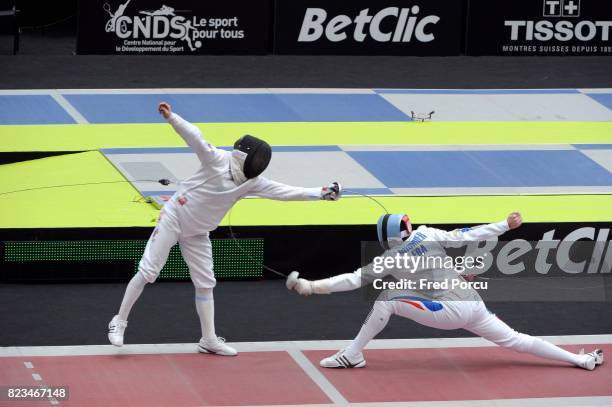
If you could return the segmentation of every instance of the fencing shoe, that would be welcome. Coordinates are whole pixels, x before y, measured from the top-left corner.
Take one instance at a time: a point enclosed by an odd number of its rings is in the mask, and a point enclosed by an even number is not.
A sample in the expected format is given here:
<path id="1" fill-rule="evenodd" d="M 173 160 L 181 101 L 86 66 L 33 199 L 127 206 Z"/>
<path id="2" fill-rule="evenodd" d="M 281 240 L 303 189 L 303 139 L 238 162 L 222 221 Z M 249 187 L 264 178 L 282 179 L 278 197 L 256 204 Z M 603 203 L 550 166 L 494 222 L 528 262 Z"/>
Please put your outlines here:
<path id="1" fill-rule="evenodd" d="M 603 350 L 597 349 L 585 355 L 585 361 L 579 366 L 585 369 L 589 370 L 593 370 L 599 365 L 603 364 L 604 358 Z M 583 353 L 583 351 L 580 352 Z"/>
<path id="2" fill-rule="evenodd" d="M 235 349 L 225 344 L 225 339 L 221 337 L 217 337 L 212 339 L 207 339 L 201 338 L 198 345 L 198 351 L 202 353 L 207 353 L 225 356 L 235 356 L 239 353 Z"/>
<path id="3" fill-rule="evenodd" d="M 127 326 L 127 321 L 119 319 L 119 315 L 115 315 L 110 322 L 108 326 L 109 331 L 108 334 L 108 338 L 111 344 L 117 346 L 122 346 L 124 338 L 124 332 Z"/>
<path id="4" fill-rule="evenodd" d="M 324 359 L 320 360 L 320 366 L 328 368 L 360 368 L 365 367 L 366 363 L 362 353 L 360 353 L 355 356 L 348 355 L 345 350 L 341 350 L 334 355 Z"/>

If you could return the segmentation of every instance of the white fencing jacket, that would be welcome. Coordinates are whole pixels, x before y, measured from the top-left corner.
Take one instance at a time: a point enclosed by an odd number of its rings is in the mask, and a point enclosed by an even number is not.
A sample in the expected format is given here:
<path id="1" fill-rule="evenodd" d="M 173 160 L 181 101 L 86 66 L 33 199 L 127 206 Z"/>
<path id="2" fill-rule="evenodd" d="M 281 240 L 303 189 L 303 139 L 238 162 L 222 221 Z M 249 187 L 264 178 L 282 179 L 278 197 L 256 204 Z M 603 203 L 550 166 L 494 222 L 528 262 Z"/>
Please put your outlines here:
<path id="1" fill-rule="evenodd" d="M 233 180 L 230 171 L 231 152 L 218 149 L 205 141 L 199 129 L 173 112 L 168 121 L 176 131 L 192 149 L 202 164 L 197 172 L 181 182 L 177 191 L 164 207 L 164 211 L 171 211 L 179 218 L 182 236 L 191 236 L 205 233 L 215 229 L 232 206 L 241 198 L 248 195 L 262 197 L 277 200 L 316 200 L 321 198 L 321 188 L 306 188 L 290 186 L 258 176 L 239 185 Z"/>
<path id="2" fill-rule="evenodd" d="M 422 225 L 412 232 L 408 239 L 401 244 L 386 251 L 382 256 L 394 257 L 397 253 L 415 256 L 446 257 L 445 249 L 461 247 L 473 241 L 484 241 L 493 239 L 509 230 L 508 222 L 504 220 L 496 223 L 487 224 L 470 228 L 457 229 L 452 231 L 447 231 Z M 354 272 L 338 275 L 322 281 L 323 290 L 333 292 L 354 290 L 371 283 L 374 278 L 382 278 L 389 274 L 397 279 L 425 279 L 429 281 L 449 281 L 462 278 L 458 272 L 452 268 L 426 267 L 420 268 L 413 274 L 408 273 L 404 270 L 398 270 L 391 268 L 387 268 L 380 273 L 373 273 L 373 264 L 371 263 L 364 267 L 363 273 L 361 268 Z M 418 290 L 414 293 L 429 299 L 448 300 L 464 300 L 474 298 L 475 290 L 465 290 L 428 289 L 426 290 Z"/>

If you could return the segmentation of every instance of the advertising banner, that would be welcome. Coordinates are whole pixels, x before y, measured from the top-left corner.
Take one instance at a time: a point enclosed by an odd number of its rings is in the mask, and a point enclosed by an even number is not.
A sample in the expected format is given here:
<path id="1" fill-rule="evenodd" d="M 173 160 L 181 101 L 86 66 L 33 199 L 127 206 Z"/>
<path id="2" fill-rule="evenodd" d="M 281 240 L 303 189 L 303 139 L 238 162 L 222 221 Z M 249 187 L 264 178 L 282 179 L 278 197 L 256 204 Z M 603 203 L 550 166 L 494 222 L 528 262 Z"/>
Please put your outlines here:
<path id="1" fill-rule="evenodd" d="M 496 2 L 485 0 L 470 0 L 467 25 L 467 55 L 612 55 L 612 2 L 597 0 L 515 0 L 511 2 Z"/>
<path id="2" fill-rule="evenodd" d="M 184 54 L 264 54 L 269 52 L 269 41 L 271 0 L 231 0 L 216 2 L 202 2 L 191 0 L 170 0 L 166 1 L 134 0 L 82 0 L 79 5 L 77 48 L 77 54 L 157 54 L 161 55 Z"/>
<path id="3" fill-rule="evenodd" d="M 460 53 L 462 33 L 463 0 L 379 0 L 374 2 L 366 0 L 276 0 L 274 36 L 274 52 L 278 54 L 322 54 L 351 55 L 456 55 Z"/>

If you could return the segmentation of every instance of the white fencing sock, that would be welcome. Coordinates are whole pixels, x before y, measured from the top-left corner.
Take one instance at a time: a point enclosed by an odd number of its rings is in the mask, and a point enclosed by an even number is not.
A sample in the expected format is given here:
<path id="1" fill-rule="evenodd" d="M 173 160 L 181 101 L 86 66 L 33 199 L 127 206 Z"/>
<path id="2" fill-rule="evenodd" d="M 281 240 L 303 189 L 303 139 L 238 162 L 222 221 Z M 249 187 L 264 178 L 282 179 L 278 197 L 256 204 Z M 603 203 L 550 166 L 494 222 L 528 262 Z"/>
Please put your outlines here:
<path id="1" fill-rule="evenodd" d="M 196 308 L 200 321 L 202 336 L 205 340 L 216 339 L 214 316 L 214 303 L 213 288 L 196 288 L 195 301 Z"/>
<path id="2" fill-rule="evenodd" d="M 120 319 L 127 321 L 130 312 L 134 304 L 137 300 L 141 294 L 147 282 L 139 271 L 132 278 L 128 284 L 121 304 L 120 309 L 118 314 Z"/>
<path id="3" fill-rule="evenodd" d="M 373 307 L 365 321 L 357 336 L 346 349 L 346 353 L 350 356 L 355 356 L 362 352 L 367 343 L 375 337 L 387 324 L 392 311 L 389 305 L 382 301 L 376 301 Z"/>
<path id="4" fill-rule="evenodd" d="M 549 359 L 567 362 L 581 366 L 587 356 L 570 352 L 542 339 L 534 337 L 534 340 L 531 346 L 530 353 L 534 354 L 541 357 Z"/>

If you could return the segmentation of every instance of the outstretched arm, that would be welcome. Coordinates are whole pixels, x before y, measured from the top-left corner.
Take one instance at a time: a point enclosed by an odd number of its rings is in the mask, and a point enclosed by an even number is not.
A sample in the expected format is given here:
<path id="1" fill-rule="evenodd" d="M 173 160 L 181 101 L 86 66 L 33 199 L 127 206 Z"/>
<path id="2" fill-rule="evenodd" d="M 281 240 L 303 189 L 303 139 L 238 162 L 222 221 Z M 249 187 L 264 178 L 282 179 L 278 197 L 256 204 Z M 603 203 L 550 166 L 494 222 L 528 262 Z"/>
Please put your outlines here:
<path id="1" fill-rule="evenodd" d="M 512 229 L 518 228 L 522 223 L 522 218 L 520 212 L 513 212 L 504 220 L 499 222 L 472 227 L 470 228 L 456 229 L 452 231 L 446 231 L 433 228 L 429 228 L 433 233 L 434 240 L 441 242 L 444 247 L 460 247 L 471 241 L 483 241 L 494 238 Z"/>
<path id="2" fill-rule="evenodd" d="M 168 103 L 164 102 L 159 104 L 158 109 L 160 113 L 191 148 L 195 152 L 202 164 L 208 163 L 218 158 L 221 154 L 218 149 L 205 141 L 200 130 L 194 125 L 185 120 L 177 114 L 172 112 L 171 107 Z"/>
<path id="3" fill-rule="evenodd" d="M 352 273 L 346 273 L 324 279 L 311 281 L 303 278 L 299 278 L 299 273 L 294 271 L 288 276 L 286 285 L 289 290 L 293 289 L 301 295 L 308 296 L 312 294 L 330 294 L 333 292 L 351 291 L 362 287 L 362 282 L 361 269 L 359 269 Z"/>
<path id="4" fill-rule="evenodd" d="M 362 272 L 361 268 L 352 273 L 347 273 L 323 279 L 311 281 L 303 278 L 299 278 L 299 272 L 293 272 L 288 276 L 286 284 L 288 289 L 297 291 L 299 294 L 307 296 L 314 294 L 330 294 L 334 292 L 351 291 L 370 284 L 374 278 L 382 278 L 391 270 L 386 268 L 380 273 L 372 273 L 373 264 L 371 263 L 365 267 L 366 272 Z M 458 229 L 450 232 L 438 229 L 430 228 L 428 229 L 433 232 L 433 238 L 447 247 L 460 247 L 470 241 L 480 241 L 489 239 L 500 235 L 509 230 L 518 228 L 522 223 L 522 218 L 519 212 L 513 212 L 505 220 L 495 223 L 477 226 L 472 228 Z"/>
<path id="5" fill-rule="evenodd" d="M 341 191 L 338 183 L 333 183 L 337 185 L 336 193 L 328 191 L 334 186 L 319 188 L 306 188 L 287 185 L 279 182 L 273 181 L 260 176 L 258 181 L 250 192 L 252 195 L 270 199 L 287 201 L 294 200 L 311 200 L 324 199 L 335 200 L 339 199 Z"/>
<path id="6" fill-rule="evenodd" d="M 303 278 L 299 278 L 299 274 L 296 270 L 290 274 L 287 279 L 286 285 L 289 290 L 293 289 L 301 295 L 307 296 L 313 294 L 330 294 L 336 292 L 352 291 L 372 283 L 375 278 L 381 278 L 387 275 L 390 270 L 386 269 L 378 273 L 373 273 L 373 262 L 364 267 L 365 271 L 361 268 L 352 273 L 346 273 L 323 279 L 311 281 Z"/>

